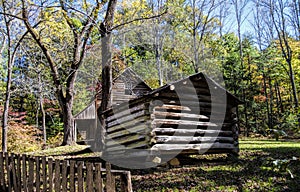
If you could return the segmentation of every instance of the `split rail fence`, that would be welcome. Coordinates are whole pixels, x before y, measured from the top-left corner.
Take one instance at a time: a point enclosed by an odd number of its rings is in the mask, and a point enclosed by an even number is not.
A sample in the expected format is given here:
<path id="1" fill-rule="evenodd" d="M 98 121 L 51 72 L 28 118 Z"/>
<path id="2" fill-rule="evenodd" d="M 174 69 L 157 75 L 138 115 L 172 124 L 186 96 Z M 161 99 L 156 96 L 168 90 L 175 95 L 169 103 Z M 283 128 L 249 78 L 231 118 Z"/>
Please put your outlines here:
<path id="1" fill-rule="evenodd" d="M 26 155 L 11 154 L 0 152 L 0 191 L 31 192 L 33 191 L 38 192 L 52 191 L 59 192 L 68 192 L 66 191 L 75 192 L 101 192 L 105 191 L 110 192 L 115 192 L 117 184 L 118 183 L 118 191 L 131 192 L 132 190 L 130 171 L 120 170 L 112 170 L 110 164 L 106 163 L 104 169 L 101 163 L 84 161 L 54 159 L 45 157 L 34 157 Z"/>

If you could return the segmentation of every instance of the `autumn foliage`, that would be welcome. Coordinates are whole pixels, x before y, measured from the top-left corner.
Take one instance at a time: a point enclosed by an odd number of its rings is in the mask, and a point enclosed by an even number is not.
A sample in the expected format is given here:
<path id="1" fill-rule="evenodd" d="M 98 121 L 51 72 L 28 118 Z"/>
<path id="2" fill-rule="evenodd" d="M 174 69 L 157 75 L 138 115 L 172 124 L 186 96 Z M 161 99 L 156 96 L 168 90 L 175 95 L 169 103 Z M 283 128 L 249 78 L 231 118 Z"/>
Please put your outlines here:
<path id="1" fill-rule="evenodd" d="M 33 126 L 29 125 L 26 125 L 12 121 L 9 123 L 8 136 L 8 152 L 21 153 L 25 152 L 29 152 L 41 149 L 42 147 L 42 142 L 40 139 L 41 131 Z M 0 132 L 0 138 L 2 134 L 2 133 L 1 129 Z M 2 138 L 0 142 L 1 143 Z"/>

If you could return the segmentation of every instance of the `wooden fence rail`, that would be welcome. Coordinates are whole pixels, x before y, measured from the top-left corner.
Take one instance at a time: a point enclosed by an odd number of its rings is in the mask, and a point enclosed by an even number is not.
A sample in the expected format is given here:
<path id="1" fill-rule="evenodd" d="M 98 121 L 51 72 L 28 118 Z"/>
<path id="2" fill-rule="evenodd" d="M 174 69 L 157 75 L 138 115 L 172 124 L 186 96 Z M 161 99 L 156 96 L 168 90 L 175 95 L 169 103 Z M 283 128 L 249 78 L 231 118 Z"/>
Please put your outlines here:
<path id="1" fill-rule="evenodd" d="M 61 160 L 44 157 L 35 157 L 24 155 L 12 154 L 0 152 L 0 191 L 31 192 L 33 191 L 38 192 L 53 192 L 51 191 L 60 192 L 100 192 L 104 191 L 111 192 L 116 192 L 116 178 L 119 178 L 120 188 L 118 191 L 130 192 L 132 191 L 130 171 L 118 170 L 111 170 L 111 166 L 108 162 L 103 169 L 101 163 L 88 162 L 71 160 Z"/>

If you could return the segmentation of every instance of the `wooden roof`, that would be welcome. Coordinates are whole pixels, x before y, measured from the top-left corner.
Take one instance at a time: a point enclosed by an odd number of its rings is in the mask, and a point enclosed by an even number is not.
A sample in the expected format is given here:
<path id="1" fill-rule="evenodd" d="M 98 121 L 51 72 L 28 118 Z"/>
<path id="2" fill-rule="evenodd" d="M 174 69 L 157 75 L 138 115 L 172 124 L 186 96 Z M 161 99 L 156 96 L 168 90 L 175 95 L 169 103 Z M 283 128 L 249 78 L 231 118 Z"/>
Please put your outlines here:
<path id="1" fill-rule="evenodd" d="M 173 90 L 178 91 L 176 90 L 181 89 L 186 86 L 185 85 L 186 82 L 192 83 L 195 87 L 199 86 L 203 86 L 202 88 L 206 89 L 207 91 L 214 92 L 215 96 L 216 94 L 220 97 L 224 97 L 226 94 L 227 102 L 227 103 L 231 105 L 232 106 L 236 106 L 243 103 L 243 102 L 215 81 L 205 74 L 201 72 L 171 83 L 169 83 L 150 92 L 129 101 L 129 105 L 133 104 L 134 103 L 144 102 L 145 100 L 149 99 L 154 96 L 167 91 L 168 90 Z M 120 104 L 119 107 L 121 107 L 124 105 L 128 105 L 128 101 L 127 103 Z M 112 109 L 112 108 L 109 109 L 105 111 L 108 111 Z"/>

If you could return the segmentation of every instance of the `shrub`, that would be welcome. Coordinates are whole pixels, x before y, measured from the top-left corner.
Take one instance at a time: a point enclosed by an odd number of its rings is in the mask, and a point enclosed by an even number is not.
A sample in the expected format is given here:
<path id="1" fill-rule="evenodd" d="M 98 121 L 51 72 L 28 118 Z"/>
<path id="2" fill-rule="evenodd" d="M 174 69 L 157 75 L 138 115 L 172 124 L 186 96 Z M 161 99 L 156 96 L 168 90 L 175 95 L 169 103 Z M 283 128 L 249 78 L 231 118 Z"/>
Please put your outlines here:
<path id="1" fill-rule="evenodd" d="M 9 121 L 9 126 L 7 136 L 7 148 L 8 152 L 19 153 L 29 152 L 39 150 L 42 148 L 42 143 L 40 135 L 41 135 L 41 131 L 35 127 L 30 125 L 26 125 L 19 123 L 11 121 L 10 123 Z M 1 141 L 0 139 L 1 146 L 2 144 L 2 128 L 0 131 L 1 135 L 0 134 Z"/>

